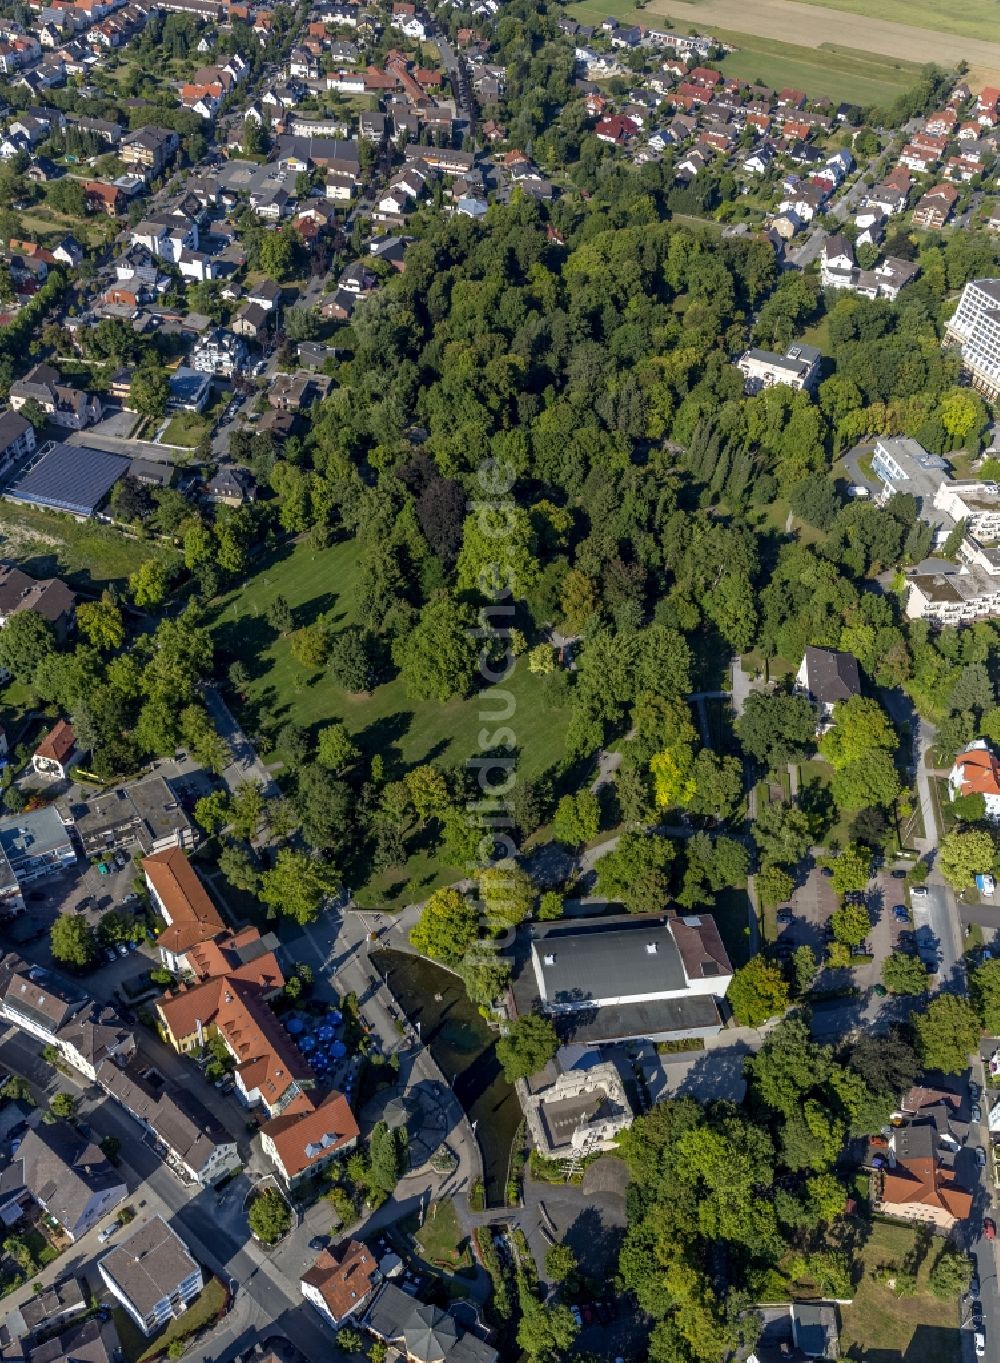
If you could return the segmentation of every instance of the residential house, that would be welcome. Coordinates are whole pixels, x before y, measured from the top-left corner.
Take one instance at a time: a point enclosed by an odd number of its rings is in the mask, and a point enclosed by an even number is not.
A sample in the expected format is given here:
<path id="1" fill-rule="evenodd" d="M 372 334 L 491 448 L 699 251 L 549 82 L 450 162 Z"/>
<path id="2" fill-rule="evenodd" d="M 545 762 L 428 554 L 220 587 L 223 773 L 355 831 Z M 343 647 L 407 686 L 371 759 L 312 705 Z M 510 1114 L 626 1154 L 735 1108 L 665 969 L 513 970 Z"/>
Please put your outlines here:
<path id="1" fill-rule="evenodd" d="M 70 768 L 79 758 L 73 726 L 61 718 L 35 749 L 32 759 L 32 767 L 36 774 L 65 781 Z"/>
<path id="2" fill-rule="evenodd" d="M 183 1313 L 203 1288 L 203 1272 L 182 1241 L 161 1216 L 157 1215 L 139 1226 L 123 1241 L 98 1260 L 98 1267 L 102 1281 L 146 1336 L 154 1334 L 173 1318 Z"/>
<path id="3" fill-rule="evenodd" d="M 783 355 L 755 348 L 747 349 L 736 363 L 745 379 L 745 390 L 749 393 L 755 393 L 775 384 L 790 386 L 797 391 L 809 391 L 818 377 L 822 360 L 821 351 L 802 342 L 794 342 Z"/>
<path id="4" fill-rule="evenodd" d="M 293 374 L 277 374 L 267 393 L 268 404 L 277 410 L 294 412 L 302 410 L 326 396 L 333 381 L 328 377 L 301 370 Z"/>
<path id="5" fill-rule="evenodd" d="M 126 1183 L 94 1143 L 66 1122 L 58 1122 L 29 1129 L 18 1148 L 14 1163 L 20 1165 L 20 1177 L 28 1194 L 47 1214 L 55 1219 L 70 1240 L 77 1241 L 124 1200 L 128 1194 Z"/>
<path id="6" fill-rule="evenodd" d="M 964 796 L 979 795 L 983 797 L 986 817 L 995 821 L 1000 819 L 1000 761 L 985 740 L 977 740 L 956 757 L 948 778 L 949 795 L 951 800 Z"/>
<path id="7" fill-rule="evenodd" d="M 356 1240 L 347 1240 L 336 1246 L 322 1251 L 313 1264 L 301 1277 L 302 1295 L 315 1307 L 329 1324 L 336 1328 L 362 1311 L 370 1300 L 380 1281 L 380 1275 L 375 1258 L 366 1245 Z"/>
<path id="8" fill-rule="evenodd" d="M 12 465 L 32 452 L 36 445 L 35 431 L 31 423 L 14 410 L 9 409 L 0 414 L 0 474 L 6 473 Z"/>
<path id="9" fill-rule="evenodd" d="M 135 1118 L 154 1140 L 175 1172 L 188 1182 L 210 1187 L 240 1166 L 237 1144 L 233 1137 L 196 1097 L 186 1089 L 169 1085 L 154 1088 L 140 1076 L 129 1072 L 109 1060 L 102 1064 L 96 1075 L 97 1084 Z"/>
<path id="10" fill-rule="evenodd" d="M 124 206 L 125 198 L 123 190 L 117 185 L 94 180 L 87 180 L 83 185 L 88 211 L 93 212 L 102 212 L 108 216 L 115 217 L 121 212 Z"/>
<path id="11" fill-rule="evenodd" d="M 255 500 L 256 490 L 253 477 L 249 470 L 235 465 L 228 464 L 217 466 L 211 477 L 205 485 L 205 495 L 210 502 L 233 507 L 242 506 L 247 502 Z"/>
<path id="12" fill-rule="evenodd" d="M 154 179 L 161 175 L 176 153 L 179 147 L 179 135 L 172 130 L 151 126 L 147 126 L 123 139 L 119 154 L 122 161 L 128 166 L 134 166 L 144 173 L 147 179 Z"/>
<path id="13" fill-rule="evenodd" d="M 262 339 L 269 330 L 273 314 L 258 303 L 248 301 L 241 308 L 232 321 L 231 328 L 234 334 L 243 338 L 258 341 Z"/>
<path id="14" fill-rule="evenodd" d="M 0 565 L 0 628 L 4 627 L 12 616 L 23 610 L 34 610 L 53 627 L 57 640 L 64 642 L 74 627 L 76 595 L 58 578 L 35 580 L 16 567 Z"/>
<path id="15" fill-rule="evenodd" d="M 819 731 L 823 732 L 832 725 L 835 706 L 861 694 L 861 685 L 857 660 L 849 653 L 838 650 L 808 646 L 795 678 L 796 688 L 818 706 L 820 718 Z"/>
<path id="16" fill-rule="evenodd" d="M 972 1214 L 973 1194 L 962 1186 L 954 1169 L 939 1155 L 937 1130 L 934 1124 L 921 1122 L 891 1129 L 888 1168 L 877 1173 L 874 1207 L 880 1214 L 929 1226 L 946 1234 Z"/>
<path id="17" fill-rule="evenodd" d="M 639 133 L 639 125 L 631 118 L 621 114 L 617 114 L 601 120 L 595 126 L 595 135 L 598 140 L 616 146 L 624 146 Z"/>
<path id="18" fill-rule="evenodd" d="M 913 210 L 914 225 L 930 229 L 941 229 L 950 217 L 960 193 L 952 184 L 938 184 L 922 196 Z"/>
<path id="19" fill-rule="evenodd" d="M 23 379 L 15 380 L 10 389 L 10 405 L 17 412 L 32 398 L 36 401 L 52 424 L 68 430 L 81 430 L 99 420 L 104 412 L 100 397 L 83 392 L 68 384 L 64 384 L 58 371 L 50 365 L 38 363 L 31 368 Z"/>

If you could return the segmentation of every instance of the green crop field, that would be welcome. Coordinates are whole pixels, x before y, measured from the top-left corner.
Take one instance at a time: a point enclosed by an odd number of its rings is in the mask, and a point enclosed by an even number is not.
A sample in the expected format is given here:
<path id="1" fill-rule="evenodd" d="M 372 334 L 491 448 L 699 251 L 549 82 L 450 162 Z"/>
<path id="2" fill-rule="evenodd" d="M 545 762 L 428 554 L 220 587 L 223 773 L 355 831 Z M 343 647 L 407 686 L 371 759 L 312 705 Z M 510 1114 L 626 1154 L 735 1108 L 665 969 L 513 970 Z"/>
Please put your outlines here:
<path id="1" fill-rule="evenodd" d="M 242 717 L 253 727 L 254 714 L 265 706 L 283 722 L 291 721 L 313 731 L 334 720 L 342 720 L 364 753 L 382 755 L 387 776 L 394 780 L 412 766 L 429 761 L 454 765 L 478 752 L 480 730 L 496 728 L 489 718 L 502 707 L 483 693 L 447 702 L 412 701 L 398 677 L 364 695 L 347 694 L 321 671 L 307 672 L 292 656 L 289 639 L 280 637 L 265 619 L 266 608 L 279 594 L 289 601 L 297 628 L 324 614 L 337 631 L 355 622 L 358 579 L 358 547 L 348 540 L 318 551 L 304 542 L 266 562 L 248 583 L 219 602 L 214 619 L 215 642 L 226 663 L 238 658 L 245 662 L 252 679 Z M 514 697 L 515 710 L 507 722 L 515 732 L 520 752 L 519 775 L 530 780 L 561 758 L 568 713 L 545 705 L 541 679 L 531 674 L 522 659 L 504 688 Z M 455 879 L 458 874 L 438 861 L 435 847 L 424 844 L 415 847 L 406 867 L 389 871 L 369 886 L 384 896 L 425 894 L 431 889 Z"/>
<path id="2" fill-rule="evenodd" d="M 754 83 L 760 82 L 776 89 L 787 87 L 802 89 L 812 98 L 824 98 L 867 106 L 888 104 L 916 80 L 920 67 L 915 63 L 896 61 L 878 55 L 828 47 L 810 48 L 744 33 L 715 33 L 724 40 L 738 46 L 739 50 L 727 55 L 719 65 L 724 73 Z"/>

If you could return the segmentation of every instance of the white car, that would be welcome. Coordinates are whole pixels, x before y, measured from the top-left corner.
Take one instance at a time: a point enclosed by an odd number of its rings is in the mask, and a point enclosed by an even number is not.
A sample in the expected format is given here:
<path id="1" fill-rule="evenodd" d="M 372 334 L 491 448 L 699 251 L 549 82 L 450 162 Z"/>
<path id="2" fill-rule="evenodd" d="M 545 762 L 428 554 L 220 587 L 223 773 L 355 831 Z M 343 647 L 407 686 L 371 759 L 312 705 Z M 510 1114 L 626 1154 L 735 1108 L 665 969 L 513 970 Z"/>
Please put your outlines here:
<path id="1" fill-rule="evenodd" d="M 984 1357 L 986 1352 L 986 1345 L 984 1332 L 978 1329 L 974 1335 L 975 1351 L 977 1357 Z"/>
<path id="2" fill-rule="evenodd" d="M 915 886 L 910 889 L 911 899 L 918 898 L 925 898 L 928 893 L 927 888 L 923 886 Z"/>
<path id="3" fill-rule="evenodd" d="M 119 1228 L 120 1224 L 117 1220 L 111 1224 L 99 1233 L 98 1238 L 99 1243 L 103 1244 L 107 1242 L 115 1233 Z"/>

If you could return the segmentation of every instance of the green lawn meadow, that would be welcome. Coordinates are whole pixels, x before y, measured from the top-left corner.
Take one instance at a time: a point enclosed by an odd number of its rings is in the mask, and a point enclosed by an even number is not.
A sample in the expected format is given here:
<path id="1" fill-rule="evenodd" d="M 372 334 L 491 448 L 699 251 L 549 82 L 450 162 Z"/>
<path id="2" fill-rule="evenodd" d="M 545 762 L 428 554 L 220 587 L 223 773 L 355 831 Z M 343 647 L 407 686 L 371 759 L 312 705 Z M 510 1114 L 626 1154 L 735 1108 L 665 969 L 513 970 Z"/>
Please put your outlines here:
<path id="1" fill-rule="evenodd" d="M 252 677 L 242 716 L 251 729 L 262 705 L 283 723 L 291 721 L 314 732 L 331 721 L 342 720 L 365 755 L 382 754 L 387 778 L 397 779 L 411 766 L 431 761 L 447 766 L 460 763 L 491 743 L 480 739 L 481 731 L 492 732 L 508 706 L 499 696 L 493 704 L 487 691 L 445 703 L 411 700 L 399 678 L 385 683 L 370 693 L 351 694 L 338 687 L 322 669 L 310 673 L 294 660 L 288 637 L 281 637 L 266 621 L 266 608 L 280 594 L 292 608 L 295 628 L 311 623 L 323 613 L 337 631 L 357 622 L 357 546 L 348 540 L 320 550 L 303 543 L 284 549 L 267 561 L 245 585 L 219 600 L 212 629 L 224 666 L 240 658 Z M 543 700 L 542 680 L 529 672 L 522 658 L 502 688 L 514 698 L 513 714 L 502 721 L 514 730 L 519 748 L 518 773 L 528 780 L 555 764 L 563 754 L 568 711 L 548 709 Z M 420 896 L 456 878 L 454 870 L 439 863 L 434 846 L 417 847 L 405 867 L 393 869 L 369 883 L 369 891 L 381 899 Z M 284 760 L 280 747 L 273 757 Z"/>

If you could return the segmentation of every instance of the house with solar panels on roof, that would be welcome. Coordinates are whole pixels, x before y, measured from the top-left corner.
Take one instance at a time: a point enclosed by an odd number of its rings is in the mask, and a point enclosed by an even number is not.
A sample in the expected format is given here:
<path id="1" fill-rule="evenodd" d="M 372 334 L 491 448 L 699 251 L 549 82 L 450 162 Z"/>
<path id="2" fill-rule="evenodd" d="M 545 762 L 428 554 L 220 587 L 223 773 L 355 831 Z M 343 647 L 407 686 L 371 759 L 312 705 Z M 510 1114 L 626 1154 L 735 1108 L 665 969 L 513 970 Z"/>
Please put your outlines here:
<path id="1" fill-rule="evenodd" d="M 510 995 L 515 1016 L 541 1011 L 552 1017 L 563 1040 L 594 1046 L 638 1039 L 655 1041 L 689 1037 L 709 1037 L 718 1033 L 724 1023 L 719 1009 L 734 972 L 714 919 L 710 915 L 665 913 L 653 915 L 617 915 L 595 919 L 532 924 L 528 929 L 530 950 L 513 978 Z"/>

